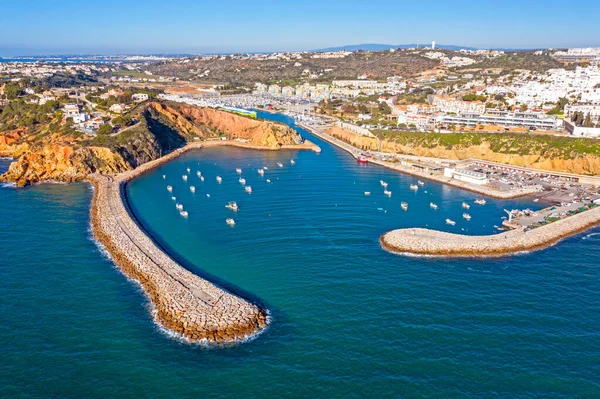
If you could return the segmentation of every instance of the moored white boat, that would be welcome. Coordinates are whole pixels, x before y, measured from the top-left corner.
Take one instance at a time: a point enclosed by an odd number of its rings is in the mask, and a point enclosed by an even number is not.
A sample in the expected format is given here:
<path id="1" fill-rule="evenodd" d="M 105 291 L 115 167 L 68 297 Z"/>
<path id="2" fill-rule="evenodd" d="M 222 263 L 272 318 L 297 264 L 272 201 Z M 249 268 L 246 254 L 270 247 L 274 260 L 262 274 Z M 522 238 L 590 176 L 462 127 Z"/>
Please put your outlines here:
<path id="1" fill-rule="evenodd" d="M 188 212 L 186 211 L 180 211 L 180 215 L 184 217 L 188 217 Z"/>
<path id="2" fill-rule="evenodd" d="M 187 173 L 191 173 L 189 172 L 191 171 L 189 167 L 186 169 Z"/>
<path id="3" fill-rule="evenodd" d="M 433 210 L 437 210 L 438 209 L 438 205 L 432 202 L 430 202 L 430 208 L 435 209 Z"/>
<path id="4" fill-rule="evenodd" d="M 258 169 L 257 171 L 259 175 L 264 176 L 264 169 Z"/>
<path id="5" fill-rule="evenodd" d="M 166 179 L 166 175 L 162 175 L 162 178 L 165 179 Z"/>
<path id="6" fill-rule="evenodd" d="M 188 179 L 188 176 L 186 175 L 182 175 L 182 179 L 185 181 L 189 180 Z"/>
<path id="7" fill-rule="evenodd" d="M 418 180 L 417 184 L 420 186 L 424 186 L 425 183 L 423 181 L 419 180 Z"/>
<path id="8" fill-rule="evenodd" d="M 279 162 L 276 164 L 280 167 L 283 167 L 283 164 L 280 162 Z"/>
<path id="9" fill-rule="evenodd" d="M 486 200 L 484 199 L 476 199 L 474 202 L 479 205 L 484 205 L 486 204 Z"/>
<path id="10" fill-rule="evenodd" d="M 409 210 L 408 209 L 408 203 L 404 202 L 401 202 L 401 208 L 405 211 Z"/>
<path id="11" fill-rule="evenodd" d="M 392 193 L 392 192 L 386 189 L 385 191 L 384 189 L 384 195 L 388 195 L 386 196 L 391 197 Z"/>
<path id="12" fill-rule="evenodd" d="M 246 186 L 245 189 L 246 192 L 248 193 L 252 193 L 252 187 L 250 186 Z"/>
<path id="13" fill-rule="evenodd" d="M 246 180 L 245 179 L 240 177 L 239 179 L 239 183 L 243 185 L 247 184 L 246 183 Z"/>
<path id="14" fill-rule="evenodd" d="M 386 188 L 388 187 L 388 183 L 382 180 L 380 180 L 380 183 L 382 187 Z"/>
<path id="15" fill-rule="evenodd" d="M 243 173 L 242 172 L 242 169 L 240 168 L 236 168 L 236 172 L 239 174 Z"/>
<path id="16" fill-rule="evenodd" d="M 235 212 L 237 212 L 239 208 L 238 207 L 237 203 L 234 201 L 230 201 L 228 205 L 225 206 L 226 208 L 231 210 Z"/>
<path id="17" fill-rule="evenodd" d="M 462 215 L 464 219 L 469 220 L 471 220 L 471 216 L 467 213 L 463 213 L 463 215 Z"/>
<path id="18" fill-rule="evenodd" d="M 234 226 L 235 224 L 235 223 L 234 219 L 231 218 L 227 218 L 226 221 L 227 224 L 231 226 Z"/>
<path id="19" fill-rule="evenodd" d="M 204 176 L 200 176 L 200 179 L 203 183 L 205 179 Z"/>
<path id="20" fill-rule="evenodd" d="M 183 210 L 183 205 L 178 203 L 176 205 L 176 209 L 177 209 L 181 211 Z"/>
<path id="21" fill-rule="evenodd" d="M 222 181 L 222 177 L 218 176 L 216 176 L 216 181 L 219 183 L 223 182 Z"/>
<path id="22" fill-rule="evenodd" d="M 176 197 L 174 196 L 173 196 L 170 198 L 174 201 L 176 201 Z"/>
<path id="23" fill-rule="evenodd" d="M 371 193 L 372 192 L 366 191 L 364 193 L 365 196 L 369 196 Z"/>
<path id="24" fill-rule="evenodd" d="M 171 192 L 172 192 L 173 189 L 172 186 L 168 185 L 167 188 L 168 191 Z"/>
<path id="25" fill-rule="evenodd" d="M 290 162 L 292 165 L 296 165 L 294 164 L 296 163 L 294 159 L 291 159 Z"/>
<path id="26" fill-rule="evenodd" d="M 418 185 L 413 184 L 409 184 L 411 185 L 409 186 L 411 190 L 417 191 L 418 189 Z"/>
<path id="27" fill-rule="evenodd" d="M 190 191 L 193 193 L 195 193 L 196 190 L 194 186 L 190 186 Z"/>
<path id="28" fill-rule="evenodd" d="M 453 225 L 457 224 L 456 223 L 456 222 L 450 219 L 446 219 L 446 224 Z"/>
<path id="29" fill-rule="evenodd" d="M 464 202 L 462 202 L 462 208 L 466 209 L 470 209 L 470 205 L 468 203 Z"/>
<path id="30" fill-rule="evenodd" d="M 267 184 L 268 183 L 271 183 L 271 180 L 270 179 L 266 179 Z"/>
<path id="31" fill-rule="evenodd" d="M 200 177 L 201 176 L 201 172 L 199 171 L 197 171 L 197 176 Z"/>

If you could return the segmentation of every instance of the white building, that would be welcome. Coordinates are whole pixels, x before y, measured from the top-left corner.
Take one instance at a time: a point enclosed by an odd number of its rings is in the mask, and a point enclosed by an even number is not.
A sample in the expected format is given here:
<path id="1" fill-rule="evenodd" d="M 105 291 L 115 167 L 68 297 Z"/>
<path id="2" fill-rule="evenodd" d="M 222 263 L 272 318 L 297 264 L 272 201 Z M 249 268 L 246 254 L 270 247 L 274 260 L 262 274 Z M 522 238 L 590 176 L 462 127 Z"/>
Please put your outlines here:
<path id="1" fill-rule="evenodd" d="M 483 185 L 488 184 L 488 179 L 485 174 L 473 171 L 450 168 L 444 168 L 444 176 L 454 179 L 478 185 Z"/>
<path id="2" fill-rule="evenodd" d="M 136 102 L 141 102 L 146 101 L 149 99 L 149 95 L 145 93 L 137 93 L 132 95 L 132 100 Z"/>

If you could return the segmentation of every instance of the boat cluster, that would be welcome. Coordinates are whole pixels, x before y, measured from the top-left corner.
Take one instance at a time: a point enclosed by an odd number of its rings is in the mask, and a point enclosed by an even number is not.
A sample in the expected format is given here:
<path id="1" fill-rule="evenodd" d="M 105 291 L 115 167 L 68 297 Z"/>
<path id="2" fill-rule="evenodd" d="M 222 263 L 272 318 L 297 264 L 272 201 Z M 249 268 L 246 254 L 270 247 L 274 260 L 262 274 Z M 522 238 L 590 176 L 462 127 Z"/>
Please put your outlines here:
<path id="1" fill-rule="evenodd" d="M 253 191 L 252 187 L 246 184 L 247 182 L 245 178 L 241 176 L 243 172 L 242 168 L 235 168 L 236 173 L 240 175 L 238 181 L 243 186 L 246 193 L 251 194 Z M 183 205 L 178 202 L 176 197 L 172 195 L 171 199 L 175 202 L 175 207 L 182 217 L 188 218 L 189 213 L 184 209 Z M 240 209 L 235 201 L 231 201 L 224 207 L 234 212 L 236 212 Z M 187 173 L 182 175 L 182 180 L 187 183 L 188 181 L 191 170 L 189 167 L 185 169 Z M 265 175 L 265 171 L 268 170 L 268 165 L 256 170 L 261 177 Z M 236 221 L 232 218 L 226 218 L 226 225 L 234 226 Z M 201 182 L 205 182 L 205 178 L 200 171 L 196 171 L 196 175 Z M 218 175 L 215 178 L 218 184 L 223 183 L 223 178 Z M 196 193 L 196 187 L 190 184 L 189 189 L 191 193 Z M 170 194 L 174 191 L 172 185 L 167 185 L 167 190 Z M 283 162 L 277 162 L 277 166 L 284 167 Z M 295 160 L 291 159 L 290 164 L 295 165 Z M 271 183 L 271 179 L 265 179 L 266 183 Z M 162 175 L 163 180 L 166 180 L 166 175 Z M 210 199 L 210 193 L 205 195 Z"/>
<path id="2" fill-rule="evenodd" d="M 409 186 L 410 190 L 417 192 L 419 188 L 425 185 L 424 181 L 418 180 L 417 184 L 410 184 Z M 380 184 L 384 190 L 384 195 L 391 197 L 392 192 L 388 190 L 388 183 L 380 179 Z M 477 199 L 473 202 L 478 205 L 485 205 L 487 200 L 483 199 Z M 402 210 L 407 211 L 409 206 L 407 202 L 401 202 L 400 206 Z M 465 220 L 470 221 L 472 217 L 469 213 L 465 212 L 461 215 Z M 438 210 L 439 206 L 434 202 L 430 202 L 430 208 L 434 210 Z M 470 209 L 471 205 L 466 202 L 462 202 L 462 208 L 466 210 Z M 446 224 L 454 226 L 456 223 L 453 219 L 446 219 Z M 368 196 L 372 195 L 370 191 L 365 191 L 363 195 Z"/>

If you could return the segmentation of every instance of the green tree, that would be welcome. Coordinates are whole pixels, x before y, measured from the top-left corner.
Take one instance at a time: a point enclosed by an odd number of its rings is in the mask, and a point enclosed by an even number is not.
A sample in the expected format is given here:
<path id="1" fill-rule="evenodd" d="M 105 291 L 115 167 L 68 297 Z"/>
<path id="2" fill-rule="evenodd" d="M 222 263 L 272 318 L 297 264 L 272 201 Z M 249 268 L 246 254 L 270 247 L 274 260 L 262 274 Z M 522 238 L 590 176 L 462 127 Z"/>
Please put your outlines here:
<path id="1" fill-rule="evenodd" d="M 588 113 L 585 118 L 585 119 L 583 123 L 583 127 L 589 128 L 593 127 L 593 123 L 592 122 L 590 113 Z"/>
<path id="2" fill-rule="evenodd" d="M 113 128 L 112 127 L 110 124 L 104 124 L 98 129 L 97 134 L 98 135 L 107 135 L 111 133 L 112 133 Z"/>

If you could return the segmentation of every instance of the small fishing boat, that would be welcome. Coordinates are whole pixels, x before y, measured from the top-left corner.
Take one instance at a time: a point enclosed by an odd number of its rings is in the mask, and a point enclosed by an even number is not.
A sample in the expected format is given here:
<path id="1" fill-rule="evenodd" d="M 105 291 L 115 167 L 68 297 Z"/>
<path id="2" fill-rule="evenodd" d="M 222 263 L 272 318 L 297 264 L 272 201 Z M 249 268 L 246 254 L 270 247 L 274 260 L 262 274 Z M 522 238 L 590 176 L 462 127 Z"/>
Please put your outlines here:
<path id="1" fill-rule="evenodd" d="M 268 167 L 266 166 L 263 167 L 264 170 L 268 170 Z"/>
<path id="2" fill-rule="evenodd" d="M 243 173 L 242 172 L 242 169 L 240 168 L 236 168 L 236 172 L 239 174 Z"/>
<path id="3" fill-rule="evenodd" d="M 432 202 L 430 202 L 430 208 L 435 209 L 433 210 L 437 210 L 438 209 L 438 205 Z"/>
<path id="4" fill-rule="evenodd" d="M 180 215 L 186 218 L 188 217 L 188 212 L 186 211 L 180 211 Z"/>
<path id="5" fill-rule="evenodd" d="M 468 220 L 467 221 L 471 220 L 471 216 L 467 213 L 463 213 L 463 215 L 462 215 L 464 219 Z"/>
<path id="6" fill-rule="evenodd" d="M 388 183 L 382 180 L 380 180 L 380 183 L 382 187 L 387 188 L 388 184 Z"/>
<path id="7" fill-rule="evenodd" d="M 205 179 L 204 176 L 200 176 L 200 179 L 203 183 Z"/>
<path id="8" fill-rule="evenodd" d="M 186 175 L 182 175 L 182 179 L 185 181 L 189 180 L 188 179 L 188 176 Z"/>
<path id="9" fill-rule="evenodd" d="M 176 197 L 175 198 L 174 196 L 170 198 L 174 201 L 176 201 Z"/>
<path id="10" fill-rule="evenodd" d="M 196 171 L 198 172 L 196 173 L 199 178 L 201 176 L 201 172 L 200 171 Z"/>
<path id="11" fill-rule="evenodd" d="M 238 210 L 238 206 L 236 202 L 232 201 L 228 203 L 229 204 L 225 206 L 226 208 L 231 210 L 235 212 L 239 211 Z"/>
<path id="12" fill-rule="evenodd" d="M 193 193 L 195 193 L 196 190 L 194 186 L 190 186 L 190 191 Z"/>
<path id="13" fill-rule="evenodd" d="M 470 205 L 468 203 L 464 202 L 462 202 L 462 208 L 466 209 L 470 209 Z"/>
<path id="14" fill-rule="evenodd" d="M 290 162 L 292 165 L 296 165 L 294 164 L 296 163 L 294 159 L 291 159 Z"/>
<path id="15" fill-rule="evenodd" d="M 283 164 L 280 162 L 279 162 L 276 164 L 280 167 L 283 167 Z"/>
<path id="16" fill-rule="evenodd" d="M 405 211 L 409 210 L 408 209 L 408 203 L 404 202 L 401 202 L 401 208 Z"/>
<path id="17" fill-rule="evenodd" d="M 357 162 L 362 163 L 366 163 L 364 164 L 368 163 L 368 158 L 362 155 L 360 155 L 356 158 Z"/>
<path id="18" fill-rule="evenodd" d="M 246 185 L 245 190 L 247 193 L 252 193 L 252 189 L 251 186 L 247 186 Z"/>
<path id="19" fill-rule="evenodd" d="M 244 178 L 240 177 L 239 179 L 239 183 L 243 185 L 247 184 L 246 183 L 246 180 Z"/>
<path id="20" fill-rule="evenodd" d="M 391 191 L 385 190 L 384 191 L 384 195 L 388 195 L 386 196 L 391 197 L 392 193 Z"/>
<path id="21" fill-rule="evenodd" d="M 166 175 L 162 175 L 162 178 L 165 179 L 166 179 Z"/>
<path id="22" fill-rule="evenodd" d="M 231 218 L 227 218 L 226 221 L 227 224 L 231 226 L 234 226 L 235 224 L 235 223 L 234 219 Z"/>
<path id="23" fill-rule="evenodd" d="M 413 184 L 409 184 L 411 185 L 409 186 L 411 190 L 418 191 L 418 185 Z"/>
<path id="24" fill-rule="evenodd" d="M 186 169 L 187 173 L 190 173 L 190 168 L 189 167 Z"/>
<path id="25" fill-rule="evenodd" d="M 264 169 L 258 169 L 257 171 L 259 175 L 264 176 Z"/>
<path id="26" fill-rule="evenodd" d="M 424 186 L 425 184 L 423 181 L 419 180 L 418 180 L 417 184 L 420 186 Z"/>
<path id="27" fill-rule="evenodd" d="M 266 179 L 267 184 L 268 183 L 271 183 L 271 180 L 270 179 Z"/>
<path id="28" fill-rule="evenodd" d="M 206 194 L 206 197 L 209 198 L 210 198 L 210 194 Z"/>
<path id="29" fill-rule="evenodd" d="M 172 186 L 168 185 L 167 188 L 168 191 L 171 192 L 172 192 L 173 189 Z"/>
<path id="30" fill-rule="evenodd" d="M 366 191 L 364 193 L 365 196 L 369 196 L 371 193 L 372 192 Z"/>
<path id="31" fill-rule="evenodd" d="M 456 223 L 456 222 L 450 219 L 446 219 L 446 224 L 454 226 Z"/>
<path id="32" fill-rule="evenodd" d="M 177 209 L 181 211 L 183 210 L 183 205 L 178 203 L 176 205 L 176 209 Z"/>
<path id="33" fill-rule="evenodd" d="M 539 200 L 539 198 L 537 198 L 532 201 L 537 203 Z"/>
<path id="34" fill-rule="evenodd" d="M 222 177 L 218 176 L 216 176 L 216 181 L 219 183 L 223 182 L 222 181 Z"/>
<path id="35" fill-rule="evenodd" d="M 479 205 L 484 205 L 486 204 L 486 200 L 484 199 L 476 199 L 474 202 Z"/>

